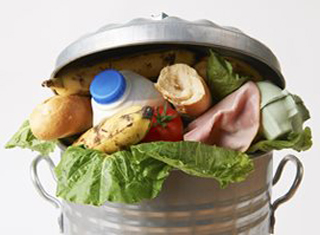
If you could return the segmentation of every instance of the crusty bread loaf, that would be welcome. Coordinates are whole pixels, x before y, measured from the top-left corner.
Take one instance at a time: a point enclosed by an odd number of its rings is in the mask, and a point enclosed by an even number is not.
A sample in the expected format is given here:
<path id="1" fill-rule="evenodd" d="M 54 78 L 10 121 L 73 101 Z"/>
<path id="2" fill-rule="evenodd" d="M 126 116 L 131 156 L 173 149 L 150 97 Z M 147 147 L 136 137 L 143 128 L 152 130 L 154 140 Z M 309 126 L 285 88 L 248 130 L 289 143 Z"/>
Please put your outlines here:
<path id="1" fill-rule="evenodd" d="M 160 75 L 157 82 L 155 86 L 162 94 L 166 99 L 174 105 L 177 111 L 188 116 L 192 117 L 196 117 L 200 115 L 206 111 L 211 105 L 212 100 L 210 92 L 205 82 L 202 77 L 198 75 L 197 71 L 191 67 L 185 64 L 177 64 L 165 67 L 161 70 Z"/>
<path id="2" fill-rule="evenodd" d="M 38 139 L 45 140 L 52 140 L 62 138 L 82 132 L 88 129 L 92 126 L 92 110 L 91 105 L 90 98 L 73 95 L 71 96 L 55 96 L 48 99 L 42 103 L 36 106 L 29 118 L 31 129 L 33 133 Z"/>

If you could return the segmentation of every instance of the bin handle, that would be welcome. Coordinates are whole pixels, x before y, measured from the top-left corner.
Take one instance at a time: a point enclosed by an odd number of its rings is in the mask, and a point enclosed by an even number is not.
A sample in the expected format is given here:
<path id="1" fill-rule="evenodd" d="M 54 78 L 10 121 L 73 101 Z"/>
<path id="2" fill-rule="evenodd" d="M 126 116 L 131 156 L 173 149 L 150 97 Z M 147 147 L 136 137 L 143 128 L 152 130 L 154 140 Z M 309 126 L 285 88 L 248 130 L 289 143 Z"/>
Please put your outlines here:
<path id="1" fill-rule="evenodd" d="M 288 192 L 284 195 L 275 200 L 271 206 L 270 227 L 270 233 L 272 234 L 274 233 L 275 219 L 275 212 L 280 205 L 286 202 L 292 198 L 296 192 L 299 187 L 303 177 L 304 171 L 303 165 L 299 159 L 293 155 L 286 155 L 281 161 L 277 169 L 273 179 L 273 186 L 276 185 L 281 177 L 283 170 L 285 166 L 288 162 L 292 162 L 295 165 L 296 169 L 296 173 L 294 181 L 291 187 Z"/>
<path id="2" fill-rule="evenodd" d="M 58 222 L 60 230 L 60 233 L 63 233 L 63 227 L 64 229 L 63 223 L 62 203 L 55 197 L 49 194 L 44 188 L 39 178 L 38 173 L 38 168 L 39 164 L 41 161 L 45 161 L 48 165 L 51 173 L 55 181 L 57 181 L 54 171 L 55 165 L 51 158 L 49 156 L 45 156 L 39 155 L 33 161 L 30 167 L 30 169 L 31 179 L 35 188 L 41 197 L 42 197 L 47 201 L 52 204 L 55 208 L 60 209 L 60 215 L 58 218 Z"/>

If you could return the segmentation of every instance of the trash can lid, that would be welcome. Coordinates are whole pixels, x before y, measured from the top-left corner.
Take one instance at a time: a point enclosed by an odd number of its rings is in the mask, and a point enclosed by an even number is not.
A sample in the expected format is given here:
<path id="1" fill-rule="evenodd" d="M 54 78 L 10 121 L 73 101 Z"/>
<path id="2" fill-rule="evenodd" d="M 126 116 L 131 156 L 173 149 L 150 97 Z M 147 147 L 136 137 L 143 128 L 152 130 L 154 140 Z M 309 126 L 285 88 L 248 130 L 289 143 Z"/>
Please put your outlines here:
<path id="1" fill-rule="evenodd" d="M 208 20 L 189 21 L 162 13 L 149 19 L 143 18 L 138 18 L 123 24 L 109 24 L 104 26 L 92 33 L 86 34 L 71 44 L 61 52 L 56 61 L 56 68 L 51 77 L 53 77 L 63 68 L 83 58 L 107 52 L 112 52 L 117 55 L 124 53 L 125 49 L 134 48 L 138 51 L 143 50 L 143 46 L 148 46 L 148 48 L 157 48 L 164 45 L 188 46 L 194 48 L 212 48 L 228 56 L 234 56 L 248 62 L 260 71 L 264 78 L 270 80 L 282 88 L 285 88 L 285 82 L 281 72 L 280 66 L 276 57 L 270 49 L 262 43 L 257 40 L 252 38 L 236 28 L 232 27 L 218 25 Z"/>

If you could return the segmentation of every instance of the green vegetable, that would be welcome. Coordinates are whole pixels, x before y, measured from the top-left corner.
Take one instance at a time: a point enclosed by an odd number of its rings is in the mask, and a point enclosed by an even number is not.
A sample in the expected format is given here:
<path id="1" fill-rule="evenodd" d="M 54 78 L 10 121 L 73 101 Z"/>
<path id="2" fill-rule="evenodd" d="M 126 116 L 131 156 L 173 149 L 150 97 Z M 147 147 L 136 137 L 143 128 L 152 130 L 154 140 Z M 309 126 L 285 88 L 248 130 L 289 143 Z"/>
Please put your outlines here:
<path id="1" fill-rule="evenodd" d="M 208 59 L 207 72 L 207 83 L 211 92 L 214 101 L 218 101 L 220 100 L 237 89 L 246 82 L 250 78 L 243 76 L 241 76 L 233 71 L 232 65 L 226 60 L 215 53 L 211 49 L 210 54 Z"/>
<path id="2" fill-rule="evenodd" d="M 267 152 L 273 150 L 278 150 L 291 148 L 297 151 L 305 151 L 311 148 L 312 144 L 312 137 L 311 130 L 308 126 L 301 132 L 292 132 L 287 135 L 284 139 L 274 140 L 263 140 L 251 146 L 248 152 L 255 152 L 261 150 L 259 151 Z"/>
<path id="3" fill-rule="evenodd" d="M 252 161 L 247 154 L 237 151 L 230 150 L 219 147 L 206 145 L 199 142 L 190 142 L 182 141 L 180 142 L 158 142 L 148 143 L 132 146 L 131 149 L 145 155 L 152 157 L 169 165 L 183 171 L 188 174 L 203 177 L 215 178 L 223 187 L 231 183 L 243 181 L 253 169 L 253 165 Z"/>
<path id="4" fill-rule="evenodd" d="M 302 100 L 298 95 L 292 95 L 294 102 L 295 100 L 295 104 L 296 104 L 300 114 L 301 114 L 302 120 L 305 121 L 309 119 L 310 119 L 310 113 L 309 111 Z"/>
<path id="5" fill-rule="evenodd" d="M 129 151 L 121 151 L 108 155 L 100 151 L 89 149 L 85 149 L 82 147 L 69 147 L 64 153 L 60 162 L 55 170 L 58 180 L 57 196 L 69 201 L 77 203 L 99 206 L 103 204 L 107 201 L 113 202 L 132 203 L 140 202 L 145 199 L 151 199 L 155 197 L 159 194 L 163 183 L 172 168 L 166 164 L 155 159 L 142 156 L 141 154 L 135 156 Z"/>
<path id="6" fill-rule="evenodd" d="M 5 146 L 6 149 L 17 147 L 23 148 L 27 148 L 33 151 L 36 151 L 45 156 L 54 151 L 54 150 L 56 146 L 56 141 L 48 141 L 38 140 L 33 134 L 31 130 L 30 125 L 28 120 L 26 120 L 19 129 L 14 135 L 7 143 Z"/>
<path id="7" fill-rule="evenodd" d="M 57 196 L 69 201 L 84 204 L 89 204 L 98 206 L 103 204 L 107 201 L 113 202 L 132 203 L 137 203 L 147 199 L 152 199 L 158 195 L 162 187 L 164 181 L 168 176 L 173 167 L 177 168 L 189 174 L 197 176 L 216 178 L 224 187 L 229 183 L 243 181 L 253 168 L 252 162 L 246 154 L 234 151 L 193 142 L 154 142 L 137 145 L 126 151 L 121 151 L 108 155 L 100 151 L 78 147 L 69 147 L 64 153 L 61 161 L 55 170 L 58 180 Z"/>

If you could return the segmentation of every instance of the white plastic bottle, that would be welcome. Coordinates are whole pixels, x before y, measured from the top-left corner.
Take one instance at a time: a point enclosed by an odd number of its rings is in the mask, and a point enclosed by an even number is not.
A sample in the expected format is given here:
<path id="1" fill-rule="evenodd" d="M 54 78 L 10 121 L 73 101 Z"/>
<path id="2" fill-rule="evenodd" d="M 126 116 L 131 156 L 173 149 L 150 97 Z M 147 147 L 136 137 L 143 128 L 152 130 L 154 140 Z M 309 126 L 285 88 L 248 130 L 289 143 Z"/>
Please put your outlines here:
<path id="1" fill-rule="evenodd" d="M 161 94 L 155 89 L 153 82 L 138 74 L 131 71 L 117 71 L 108 69 L 95 76 L 90 86 L 90 92 L 92 96 L 92 104 L 94 124 L 95 126 L 102 120 L 109 117 L 126 108 L 131 106 L 138 105 L 143 106 L 147 105 L 154 106 L 159 106 L 164 105 L 165 101 Z"/>

